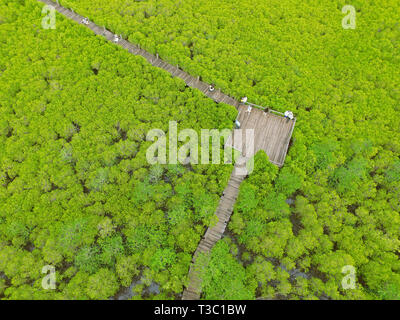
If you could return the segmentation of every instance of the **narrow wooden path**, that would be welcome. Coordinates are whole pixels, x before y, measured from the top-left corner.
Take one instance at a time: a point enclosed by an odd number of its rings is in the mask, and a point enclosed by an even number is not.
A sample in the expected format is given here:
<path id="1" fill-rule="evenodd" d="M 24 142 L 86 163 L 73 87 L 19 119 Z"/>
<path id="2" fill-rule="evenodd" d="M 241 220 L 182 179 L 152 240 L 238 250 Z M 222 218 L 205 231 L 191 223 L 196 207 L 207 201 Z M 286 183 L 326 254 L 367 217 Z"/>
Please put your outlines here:
<path id="1" fill-rule="evenodd" d="M 251 112 L 244 110 L 248 107 L 217 89 L 211 92 L 209 89 L 210 85 L 186 73 L 177 66 L 173 66 L 158 57 L 123 39 L 114 43 L 114 34 L 108 30 L 90 21 L 87 25 L 82 24 L 90 29 L 96 34 L 104 37 L 115 44 L 121 46 L 132 54 L 142 56 L 152 65 L 168 72 L 174 77 L 182 79 L 188 86 L 199 90 L 216 102 L 231 105 L 239 110 L 238 120 L 242 123 L 241 129 L 253 129 L 255 133 L 255 145 L 254 153 L 261 149 L 265 151 L 269 157 L 271 162 L 281 167 L 284 162 L 295 123 L 295 119 L 289 122 L 283 118 L 281 113 L 271 110 L 266 112 L 261 109 L 254 108 Z M 245 165 L 247 158 L 243 158 L 235 165 L 227 185 L 220 200 L 216 213 L 218 220 L 216 225 L 207 229 L 194 254 L 189 272 L 189 283 L 183 294 L 182 300 L 193 300 L 200 299 L 201 291 L 201 281 L 200 272 L 196 265 L 196 260 L 200 253 L 209 253 L 217 241 L 221 239 L 231 216 L 239 191 L 239 186 L 246 176 L 238 171 Z M 37 0 L 53 7 L 62 15 L 81 24 L 84 17 L 50 0 Z M 231 137 L 227 144 L 241 151 L 247 148 L 242 142 L 237 147 Z M 252 156 L 246 153 L 246 157 Z M 257 106 L 249 103 L 248 105 Z"/>
<path id="2" fill-rule="evenodd" d="M 189 283 L 186 289 L 184 290 L 182 298 L 184 300 L 196 300 L 200 299 L 201 291 L 201 286 L 202 280 L 200 275 L 201 271 L 196 264 L 196 260 L 199 254 L 202 253 L 208 254 L 217 241 L 221 239 L 223 234 L 230 219 L 239 191 L 240 184 L 244 180 L 245 176 L 236 174 L 236 169 L 238 169 L 240 165 L 235 165 L 234 169 L 231 174 L 230 179 L 220 199 L 219 205 L 216 211 L 216 215 L 218 218 L 217 224 L 213 227 L 209 227 L 205 234 L 201 240 L 193 256 L 192 263 L 189 272 Z"/>
<path id="3" fill-rule="evenodd" d="M 153 66 L 163 69 L 168 72 L 173 76 L 181 79 L 190 87 L 195 88 L 203 92 L 204 94 L 218 103 L 223 103 L 231 105 L 237 108 L 239 106 L 239 102 L 235 99 L 221 92 L 220 90 L 216 89 L 212 92 L 209 89 L 209 84 L 203 82 L 180 69 L 178 66 L 174 66 L 164 61 L 158 57 L 142 49 L 138 46 L 129 42 L 125 39 L 121 39 L 117 42 L 113 41 L 114 37 L 113 33 L 103 27 L 101 27 L 90 21 L 88 25 L 82 24 L 82 20 L 84 17 L 50 0 L 37 0 L 41 2 L 54 7 L 56 11 L 68 18 L 75 21 L 89 28 L 97 35 L 102 36 L 127 50 L 132 54 L 141 56 L 147 60 Z"/>

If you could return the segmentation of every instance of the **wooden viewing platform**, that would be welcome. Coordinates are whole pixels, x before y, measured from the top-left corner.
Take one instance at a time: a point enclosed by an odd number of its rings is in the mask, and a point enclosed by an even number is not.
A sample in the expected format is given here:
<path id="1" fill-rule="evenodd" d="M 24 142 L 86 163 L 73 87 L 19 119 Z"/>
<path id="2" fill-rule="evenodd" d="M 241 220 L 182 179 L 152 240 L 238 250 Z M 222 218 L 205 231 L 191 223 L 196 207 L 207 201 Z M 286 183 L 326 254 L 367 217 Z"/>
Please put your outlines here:
<path id="1" fill-rule="evenodd" d="M 254 129 L 254 153 L 246 153 L 246 157 L 251 157 L 260 150 L 264 150 L 268 156 L 270 161 L 280 167 L 282 167 L 284 163 L 292 134 L 295 125 L 296 119 L 291 120 L 275 114 L 275 111 L 271 112 L 257 108 L 241 104 L 238 108 L 239 113 L 237 119 L 241 124 L 240 128 L 244 130 L 247 129 Z M 232 147 L 240 151 L 244 150 L 245 137 L 242 138 L 242 141 L 235 141 L 231 135 L 227 141 L 226 146 Z"/>
<path id="2" fill-rule="evenodd" d="M 216 102 L 228 104 L 237 108 L 239 112 L 237 120 L 241 123 L 241 129 L 254 129 L 254 150 L 252 154 L 245 153 L 246 159 L 241 156 L 241 160 L 246 160 L 259 150 L 264 150 L 268 156 L 271 162 L 279 166 L 283 166 L 296 120 L 288 120 L 282 117 L 282 113 L 249 103 L 244 104 L 218 90 L 210 91 L 210 85 L 186 73 L 177 66 L 173 66 L 158 57 L 123 39 L 114 42 L 114 34 L 105 28 L 90 21 L 86 26 L 97 35 L 102 36 L 132 53 L 143 57 L 153 66 L 164 69 L 174 77 L 182 79 L 188 86 L 199 90 Z M 183 294 L 182 299 L 188 300 L 200 299 L 201 291 L 201 278 L 196 267 L 196 259 L 200 253 L 208 254 L 216 242 L 221 239 L 232 214 L 234 205 L 239 192 L 240 183 L 244 180 L 245 175 L 237 174 L 237 169 L 244 165 L 246 161 L 241 161 L 236 164 L 221 198 L 216 213 L 219 222 L 214 226 L 207 229 L 194 254 L 189 272 L 189 283 Z M 37 0 L 50 6 L 66 17 L 75 21 L 80 24 L 84 17 L 50 0 Z M 241 142 L 235 141 L 235 137 L 231 136 L 225 145 L 241 151 L 246 149 L 245 139 Z M 250 105 L 251 112 L 247 111 Z"/>

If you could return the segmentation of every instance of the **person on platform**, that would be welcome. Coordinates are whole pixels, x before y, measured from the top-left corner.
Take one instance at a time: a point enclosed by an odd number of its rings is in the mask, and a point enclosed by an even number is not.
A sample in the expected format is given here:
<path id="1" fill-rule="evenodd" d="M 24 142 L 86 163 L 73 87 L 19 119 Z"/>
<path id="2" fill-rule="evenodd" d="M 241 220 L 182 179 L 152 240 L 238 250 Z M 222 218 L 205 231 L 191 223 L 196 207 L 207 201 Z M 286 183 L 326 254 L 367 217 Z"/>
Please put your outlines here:
<path id="1" fill-rule="evenodd" d="M 294 118 L 294 116 L 292 112 L 290 111 L 285 111 L 284 116 L 287 120 L 287 121 L 295 119 Z"/>

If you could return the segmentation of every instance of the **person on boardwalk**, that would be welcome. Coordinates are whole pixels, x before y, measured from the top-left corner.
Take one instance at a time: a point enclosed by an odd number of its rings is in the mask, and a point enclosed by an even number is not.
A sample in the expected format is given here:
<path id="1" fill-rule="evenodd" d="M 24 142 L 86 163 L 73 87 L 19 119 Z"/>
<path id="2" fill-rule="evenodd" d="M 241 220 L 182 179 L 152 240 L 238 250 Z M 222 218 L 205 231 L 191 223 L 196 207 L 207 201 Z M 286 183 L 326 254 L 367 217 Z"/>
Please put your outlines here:
<path id="1" fill-rule="evenodd" d="M 235 127 L 236 129 L 240 129 L 241 124 L 240 123 L 238 120 L 235 120 L 234 123 L 235 123 Z"/>
<path id="2" fill-rule="evenodd" d="M 284 116 L 287 120 L 287 121 L 295 119 L 294 118 L 294 116 L 292 112 L 290 111 L 285 111 Z"/>

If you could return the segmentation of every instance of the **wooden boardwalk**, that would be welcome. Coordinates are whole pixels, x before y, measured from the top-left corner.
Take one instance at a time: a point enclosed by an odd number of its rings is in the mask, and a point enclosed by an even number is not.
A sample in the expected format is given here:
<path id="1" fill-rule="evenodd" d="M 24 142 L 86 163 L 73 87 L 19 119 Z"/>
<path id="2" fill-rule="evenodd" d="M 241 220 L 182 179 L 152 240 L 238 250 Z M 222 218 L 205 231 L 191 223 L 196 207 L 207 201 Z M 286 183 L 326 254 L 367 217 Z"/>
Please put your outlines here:
<path id="1" fill-rule="evenodd" d="M 183 293 L 182 300 L 195 300 L 200 299 L 202 281 L 200 275 L 199 277 L 200 272 L 196 267 L 196 259 L 200 253 L 208 254 L 217 241 L 221 239 L 223 234 L 230 219 L 239 191 L 240 184 L 244 180 L 245 176 L 236 174 L 236 170 L 239 165 L 236 165 L 231 174 L 230 179 L 224 191 L 219 203 L 216 213 L 218 220 L 217 224 L 213 227 L 208 228 L 204 236 L 201 240 L 193 256 L 192 263 L 189 272 L 189 284 Z"/>
<path id="2" fill-rule="evenodd" d="M 183 294 L 182 299 L 187 300 L 200 299 L 201 291 L 201 278 L 196 267 L 196 259 L 200 253 L 208 254 L 216 242 L 221 239 L 232 214 L 234 205 L 239 192 L 240 183 L 244 180 L 243 167 L 250 156 L 262 148 L 267 154 L 271 162 L 281 167 L 284 162 L 295 123 L 295 121 L 288 121 L 281 116 L 255 108 L 248 112 L 248 106 L 243 105 L 235 99 L 217 90 L 211 92 L 207 83 L 201 81 L 185 72 L 178 67 L 167 63 L 158 57 L 123 39 L 115 43 L 113 33 L 108 30 L 91 22 L 86 26 L 96 34 L 102 36 L 127 50 L 134 55 L 142 56 L 152 65 L 168 72 L 174 77 L 182 79 L 188 86 L 199 90 L 216 102 L 231 105 L 239 110 L 238 120 L 241 124 L 241 129 L 254 129 L 254 150 L 250 153 L 242 153 L 250 149 L 244 140 L 238 144 L 235 136 L 229 138 L 226 145 L 242 151 L 241 161 L 237 162 L 221 198 L 216 213 L 219 222 L 214 226 L 207 229 L 194 254 L 189 272 L 189 283 Z M 84 17 L 50 0 L 37 0 L 43 3 L 52 6 L 60 13 L 66 17 L 80 23 Z"/>
<path id="3" fill-rule="evenodd" d="M 218 103 L 223 103 L 231 105 L 237 108 L 239 106 L 239 102 L 235 99 L 223 93 L 217 89 L 212 92 L 209 89 L 209 84 L 203 82 L 180 69 L 178 66 L 174 66 L 164 61 L 157 56 L 150 53 L 142 49 L 138 46 L 123 39 L 121 39 L 115 44 L 122 47 L 135 55 L 141 56 L 147 60 L 153 66 L 163 69 L 168 72 L 173 76 L 181 79 L 190 87 L 195 88 L 203 92 L 204 94 Z M 66 17 L 81 24 L 81 22 L 84 17 L 50 0 L 37 0 L 43 3 L 53 6 L 57 11 Z M 93 31 L 97 35 L 102 36 L 113 43 L 114 34 L 103 27 L 101 27 L 90 21 L 88 25 L 84 25 Z"/>
<path id="4" fill-rule="evenodd" d="M 195 88 L 203 92 L 204 94 L 218 103 L 224 103 L 233 106 L 239 110 L 239 114 L 238 119 L 241 124 L 241 129 L 254 129 L 255 143 L 255 152 L 261 149 L 265 151 L 271 162 L 279 166 L 283 166 L 284 162 L 295 123 L 295 120 L 288 122 L 282 117 L 270 112 L 266 113 L 262 110 L 253 107 L 251 113 L 246 112 L 248 106 L 245 106 L 233 98 L 217 90 L 211 92 L 209 89 L 209 84 L 205 83 L 183 71 L 179 67 L 170 65 L 158 57 L 121 38 L 116 44 L 127 50 L 132 54 L 141 56 L 154 66 L 163 69 L 168 72 L 173 76 L 181 79 L 190 87 Z M 80 23 L 84 17 L 50 0 L 37 0 L 43 3 L 53 6 L 57 11 L 66 17 Z M 114 34 L 108 30 L 90 21 L 86 26 L 96 34 L 104 37 L 113 43 Z M 232 146 L 241 151 L 243 146 L 235 146 L 230 138 L 227 145 Z"/>

